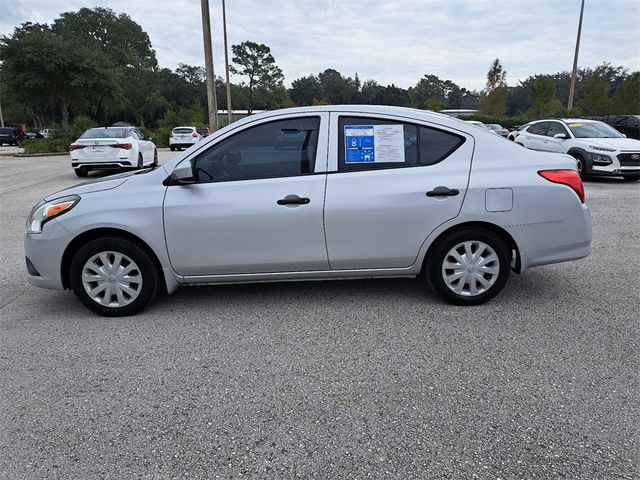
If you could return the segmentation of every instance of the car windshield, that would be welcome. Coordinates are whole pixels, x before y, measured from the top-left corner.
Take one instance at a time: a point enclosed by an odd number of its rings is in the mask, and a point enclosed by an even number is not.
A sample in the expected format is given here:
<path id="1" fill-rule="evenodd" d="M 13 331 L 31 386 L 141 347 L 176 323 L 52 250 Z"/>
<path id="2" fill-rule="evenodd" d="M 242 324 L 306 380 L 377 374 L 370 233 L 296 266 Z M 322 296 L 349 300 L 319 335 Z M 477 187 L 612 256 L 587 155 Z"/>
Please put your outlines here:
<path id="1" fill-rule="evenodd" d="M 488 124 L 488 127 L 492 129 L 493 130 L 502 130 L 503 127 L 501 125 L 497 124 Z"/>
<path id="2" fill-rule="evenodd" d="M 575 138 L 623 138 L 624 136 L 612 127 L 602 122 L 569 122 L 567 124 Z"/>
<path id="3" fill-rule="evenodd" d="M 83 133 L 79 139 L 109 138 L 125 138 L 128 136 L 126 128 L 91 128 Z"/>

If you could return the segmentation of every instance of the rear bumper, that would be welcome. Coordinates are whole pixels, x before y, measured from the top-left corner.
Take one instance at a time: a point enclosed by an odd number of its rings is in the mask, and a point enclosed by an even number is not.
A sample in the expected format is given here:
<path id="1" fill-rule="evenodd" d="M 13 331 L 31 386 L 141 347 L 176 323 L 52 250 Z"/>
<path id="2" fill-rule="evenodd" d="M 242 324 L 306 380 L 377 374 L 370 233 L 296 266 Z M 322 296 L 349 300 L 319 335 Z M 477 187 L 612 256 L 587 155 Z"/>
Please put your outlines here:
<path id="1" fill-rule="evenodd" d="M 129 168 L 133 166 L 130 161 L 126 160 L 115 160 L 113 161 L 94 162 L 92 161 L 72 161 L 72 167 L 75 169 L 85 168 L 88 169 L 110 169 Z"/>
<path id="2" fill-rule="evenodd" d="M 521 272 L 529 267 L 571 261 L 587 257 L 591 254 L 592 225 L 589 207 L 585 204 L 581 204 L 581 210 L 577 211 L 575 215 L 562 221 L 537 223 L 520 226 L 516 229 L 508 229 L 520 247 Z"/>

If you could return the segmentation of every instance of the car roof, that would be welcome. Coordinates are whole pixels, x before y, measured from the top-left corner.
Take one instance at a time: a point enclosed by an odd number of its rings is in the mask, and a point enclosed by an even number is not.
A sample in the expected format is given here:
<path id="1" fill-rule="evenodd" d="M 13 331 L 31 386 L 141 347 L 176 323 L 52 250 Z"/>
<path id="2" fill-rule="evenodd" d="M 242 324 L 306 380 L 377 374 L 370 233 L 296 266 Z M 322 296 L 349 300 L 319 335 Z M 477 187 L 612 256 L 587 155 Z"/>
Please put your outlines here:
<path id="1" fill-rule="evenodd" d="M 185 128 L 196 129 L 196 127 L 192 126 L 177 126 L 172 129 L 182 128 Z"/>

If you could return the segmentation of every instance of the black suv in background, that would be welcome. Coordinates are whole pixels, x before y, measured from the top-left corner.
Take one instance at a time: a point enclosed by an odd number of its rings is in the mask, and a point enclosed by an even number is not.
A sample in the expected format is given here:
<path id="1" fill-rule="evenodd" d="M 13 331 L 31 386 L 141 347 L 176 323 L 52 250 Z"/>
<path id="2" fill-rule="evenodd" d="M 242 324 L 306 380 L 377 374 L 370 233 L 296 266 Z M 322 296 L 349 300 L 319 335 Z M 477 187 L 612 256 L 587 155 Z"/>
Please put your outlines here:
<path id="1" fill-rule="evenodd" d="M 640 140 L 640 115 L 607 115 L 609 116 L 593 117 L 586 117 L 594 120 L 598 120 L 608 124 L 629 138 Z"/>
<path id="2" fill-rule="evenodd" d="M 20 146 L 24 138 L 24 133 L 20 129 L 9 127 L 0 127 L 0 146 L 5 144 Z"/>

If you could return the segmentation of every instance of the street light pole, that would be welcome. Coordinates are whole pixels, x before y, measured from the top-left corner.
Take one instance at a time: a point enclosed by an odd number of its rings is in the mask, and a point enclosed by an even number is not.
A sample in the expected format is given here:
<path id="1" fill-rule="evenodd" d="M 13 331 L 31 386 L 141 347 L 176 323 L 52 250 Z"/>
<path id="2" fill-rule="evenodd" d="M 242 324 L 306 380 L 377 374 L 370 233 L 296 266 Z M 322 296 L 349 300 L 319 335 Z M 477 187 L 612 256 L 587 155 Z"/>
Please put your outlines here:
<path id="1" fill-rule="evenodd" d="M 228 124 L 232 123 L 233 119 L 232 112 L 231 89 L 230 85 L 229 70 L 228 52 L 227 37 L 227 28 L 226 15 L 225 0 L 222 0 L 223 26 L 224 39 L 225 61 L 226 85 L 227 109 L 227 118 Z"/>
<path id="2" fill-rule="evenodd" d="M 206 75 L 208 107 L 209 127 L 212 131 L 217 131 L 218 127 L 217 102 L 215 84 L 215 78 L 213 60 L 212 43 L 210 23 L 209 3 L 208 0 L 201 0 L 204 47 Z"/>
<path id="3" fill-rule="evenodd" d="M 577 73 L 577 69 L 578 57 L 582 26 L 584 6 L 585 0 L 581 0 L 581 6 L 578 29 L 576 43 L 573 66 L 569 95 L 567 110 L 572 110 L 575 90 L 575 86 Z"/>
<path id="4" fill-rule="evenodd" d="M 3 116 L 1 102 L 0 105 L 0 127 L 3 127 L 4 129 L 4 120 Z"/>

